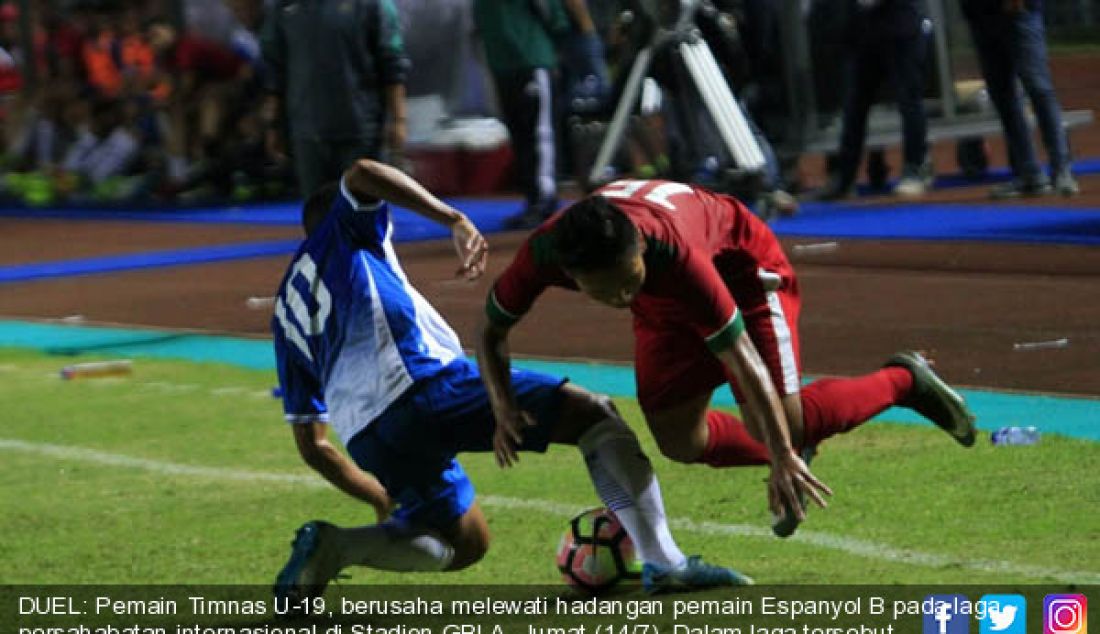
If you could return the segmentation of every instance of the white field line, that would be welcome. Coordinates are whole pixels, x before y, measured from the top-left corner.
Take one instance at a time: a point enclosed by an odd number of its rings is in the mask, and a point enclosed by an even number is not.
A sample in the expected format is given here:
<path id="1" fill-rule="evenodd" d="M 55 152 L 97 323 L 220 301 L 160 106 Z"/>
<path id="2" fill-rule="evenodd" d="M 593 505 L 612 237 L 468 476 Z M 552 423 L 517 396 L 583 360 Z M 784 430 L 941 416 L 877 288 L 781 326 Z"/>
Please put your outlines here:
<path id="1" fill-rule="evenodd" d="M 956 568 L 1071 584 L 1100 584 L 1100 572 L 1064 570 L 997 560 L 968 560 L 950 556 L 899 548 L 871 541 L 812 531 L 802 530 L 792 538 L 794 542 L 870 559 L 930 568 Z M 159 474 L 249 483 L 276 483 L 315 488 L 325 488 L 329 485 L 317 477 L 295 474 L 287 474 L 190 465 L 136 457 L 79 447 L 0 438 L 0 450 L 32 454 L 64 461 L 74 461 L 148 471 Z M 562 517 L 571 517 L 583 509 L 579 506 L 538 499 L 521 499 L 485 494 L 479 498 L 483 506 L 507 509 L 520 509 Z M 724 524 L 713 522 L 700 522 L 686 518 L 670 519 L 672 528 L 702 534 L 774 539 L 769 529 L 743 524 Z"/>

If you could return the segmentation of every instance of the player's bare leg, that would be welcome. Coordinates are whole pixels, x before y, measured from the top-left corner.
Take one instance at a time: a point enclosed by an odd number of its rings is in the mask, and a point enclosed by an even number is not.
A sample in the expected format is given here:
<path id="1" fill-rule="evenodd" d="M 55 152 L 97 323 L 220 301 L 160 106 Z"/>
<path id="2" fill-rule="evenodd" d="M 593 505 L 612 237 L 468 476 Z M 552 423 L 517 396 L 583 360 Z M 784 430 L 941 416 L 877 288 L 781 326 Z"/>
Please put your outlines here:
<path id="1" fill-rule="evenodd" d="M 707 418 L 708 408 L 712 393 L 708 390 L 671 407 L 655 411 L 646 411 L 645 416 L 647 424 L 663 455 L 673 461 L 684 463 L 693 463 L 701 460 L 707 448 L 709 436 Z"/>

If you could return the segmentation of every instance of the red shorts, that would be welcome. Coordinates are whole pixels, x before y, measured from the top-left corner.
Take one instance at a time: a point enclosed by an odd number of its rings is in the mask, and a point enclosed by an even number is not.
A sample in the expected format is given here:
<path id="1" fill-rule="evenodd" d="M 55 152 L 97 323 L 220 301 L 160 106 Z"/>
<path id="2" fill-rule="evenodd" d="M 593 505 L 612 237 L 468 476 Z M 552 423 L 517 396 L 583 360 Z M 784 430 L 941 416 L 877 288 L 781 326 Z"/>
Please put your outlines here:
<path id="1" fill-rule="evenodd" d="M 637 395 L 643 411 L 652 412 L 670 408 L 726 383 L 733 386 L 738 401 L 743 402 L 741 391 L 718 359 L 706 346 L 702 338 L 692 328 L 675 324 L 652 324 L 636 317 L 634 322 L 635 340 L 635 374 Z M 759 271 L 757 275 L 723 276 L 744 319 L 746 330 L 765 363 L 780 396 L 799 393 L 801 370 L 797 324 L 800 310 L 799 284 L 790 267 L 780 272 Z"/>

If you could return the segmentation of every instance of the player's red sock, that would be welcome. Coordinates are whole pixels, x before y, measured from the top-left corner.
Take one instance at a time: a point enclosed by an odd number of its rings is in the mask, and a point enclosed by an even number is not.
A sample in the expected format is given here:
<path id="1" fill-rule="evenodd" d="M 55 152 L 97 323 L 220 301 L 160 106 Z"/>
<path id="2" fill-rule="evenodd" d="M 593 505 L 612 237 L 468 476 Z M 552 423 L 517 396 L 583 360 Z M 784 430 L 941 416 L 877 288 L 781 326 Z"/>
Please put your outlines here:
<path id="1" fill-rule="evenodd" d="M 731 414 L 710 409 L 706 414 L 708 430 L 708 442 L 700 461 L 713 467 L 749 466 L 769 464 L 769 454 L 765 445 L 752 438 L 742 421 Z"/>
<path id="2" fill-rule="evenodd" d="M 912 387 L 912 376 L 907 369 L 896 367 L 888 367 L 864 376 L 841 379 L 820 379 L 803 388 L 801 394 L 803 413 L 804 441 L 809 444 L 814 445 L 836 434 L 846 432 L 860 425 L 905 397 Z"/>
<path id="3" fill-rule="evenodd" d="M 853 429 L 904 398 L 912 387 L 912 375 L 901 367 L 889 367 L 861 377 L 841 379 L 821 379 L 803 388 L 801 392 L 805 441 L 815 446 L 828 437 Z M 728 413 L 710 409 L 706 414 L 708 429 L 708 442 L 700 461 L 714 467 L 744 466 L 769 464 L 769 452 L 764 444 L 751 437 L 742 421 Z"/>

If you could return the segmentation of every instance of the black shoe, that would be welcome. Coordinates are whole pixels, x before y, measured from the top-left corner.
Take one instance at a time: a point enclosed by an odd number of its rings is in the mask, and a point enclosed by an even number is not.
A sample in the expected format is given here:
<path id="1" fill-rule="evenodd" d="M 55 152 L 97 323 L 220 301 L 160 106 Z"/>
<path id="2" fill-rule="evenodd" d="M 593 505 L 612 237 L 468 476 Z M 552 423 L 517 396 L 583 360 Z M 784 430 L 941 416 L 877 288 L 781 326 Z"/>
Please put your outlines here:
<path id="1" fill-rule="evenodd" d="M 885 363 L 885 367 L 901 367 L 906 369 L 912 374 L 913 380 L 910 393 L 899 405 L 912 409 L 932 422 L 952 436 L 957 442 L 966 447 L 974 446 L 976 436 L 974 422 L 976 418 L 966 405 L 962 397 L 935 374 L 925 358 L 917 352 L 905 351 L 894 355 Z"/>
<path id="2" fill-rule="evenodd" d="M 832 178 L 824 187 L 818 190 L 811 195 L 812 200 L 824 202 L 840 200 L 851 196 L 854 189 L 854 183 Z"/>
<path id="3" fill-rule="evenodd" d="M 1024 197 L 1036 197 L 1050 194 L 1052 190 L 1049 180 L 1044 177 L 1038 177 L 1019 180 L 1015 180 L 999 185 L 992 187 L 989 193 L 990 197 L 994 199 L 1008 199 Z"/>
<path id="4" fill-rule="evenodd" d="M 558 208 L 558 199 L 552 201 L 532 205 L 528 205 L 525 209 L 518 213 L 505 219 L 502 226 L 507 230 L 529 230 L 539 226 Z"/>
<path id="5" fill-rule="evenodd" d="M 772 528 L 773 532 L 777 537 L 786 538 L 792 535 L 797 529 L 800 523 L 794 508 L 788 503 L 784 503 L 783 516 L 776 516 L 773 521 Z M 808 467 L 816 454 L 816 447 L 807 445 L 800 451 L 800 457 Z M 804 510 L 807 508 L 805 495 L 799 492 L 799 504 Z"/>
<path id="6" fill-rule="evenodd" d="M 303 525 L 299 528 L 292 543 L 291 556 L 278 574 L 272 591 L 278 606 L 283 610 L 282 616 L 293 617 L 300 616 L 308 606 L 302 605 L 311 599 L 322 596 L 329 582 L 336 578 L 339 571 L 336 554 L 333 550 L 332 537 L 336 530 L 335 526 L 324 521 L 314 520 Z"/>

